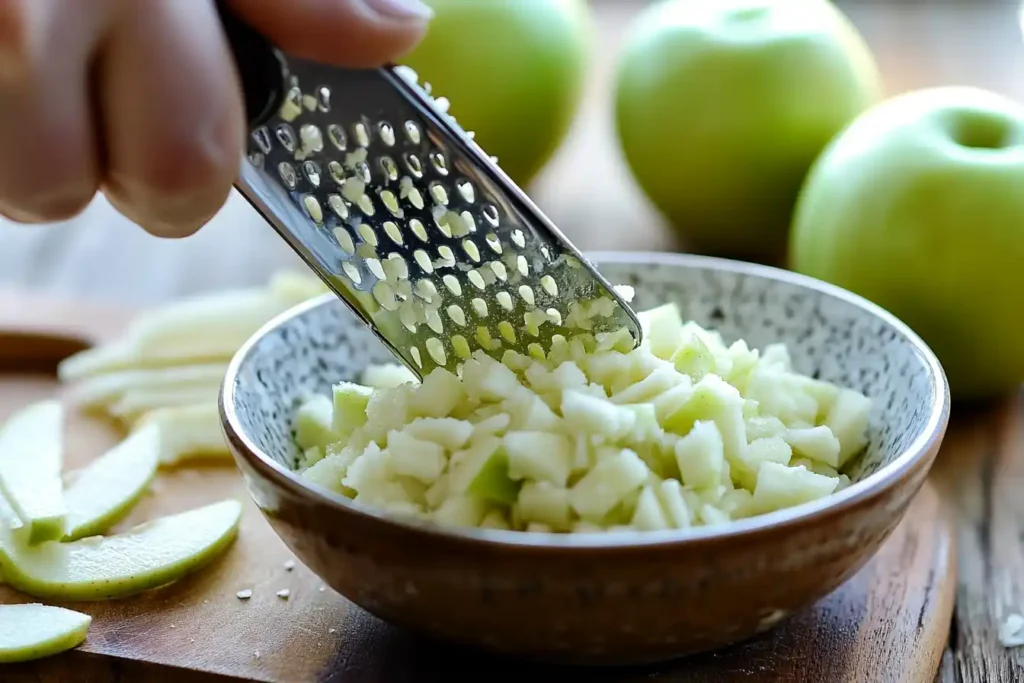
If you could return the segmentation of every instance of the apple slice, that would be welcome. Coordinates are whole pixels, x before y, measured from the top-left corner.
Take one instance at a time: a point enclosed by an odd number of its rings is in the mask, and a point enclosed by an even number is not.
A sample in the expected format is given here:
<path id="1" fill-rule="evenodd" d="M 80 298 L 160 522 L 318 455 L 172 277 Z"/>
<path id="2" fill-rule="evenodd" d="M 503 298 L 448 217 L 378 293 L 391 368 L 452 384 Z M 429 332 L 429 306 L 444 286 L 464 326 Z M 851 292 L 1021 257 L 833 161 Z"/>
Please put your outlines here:
<path id="1" fill-rule="evenodd" d="M 199 387 L 211 389 L 214 396 L 226 372 L 226 364 L 218 362 L 183 366 L 119 371 L 88 378 L 72 389 L 69 396 L 76 404 L 84 408 L 97 408 L 110 406 L 126 395 L 136 391 L 160 391 Z"/>
<path id="2" fill-rule="evenodd" d="M 35 603 L 31 604 L 5 605 L 0 606 L 0 663 L 11 663 L 29 661 L 57 654 L 75 647 L 84 642 L 92 620 L 91 616 L 68 609 Z"/>
<path id="3" fill-rule="evenodd" d="M 0 432 L 0 491 L 7 499 L 11 507 L 27 529 L 28 542 L 32 544 L 62 538 L 66 514 L 61 473 L 63 457 L 63 408 L 57 400 L 47 400 L 31 404 L 10 416 Z"/>
<path id="4" fill-rule="evenodd" d="M 227 460 L 231 457 L 223 434 L 217 402 L 205 402 L 193 405 L 168 407 L 157 409 L 145 415 L 137 422 L 133 431 L 138 431 L 149 425 L 157 425 L 161 434 L 161 444 L 159 462 L 161 466 L 172 467 L 191 460 Z"/>
<path id="5" fill-rule="evenodd" d="M 161 434 L 157 425 L 150 425 L 131 434 L 119 444 L 81 470 L 64 494 L 68 514 L 65 524 L 64 541 L 71 541 L 102 533 L 126 516 L 145 492 L 156 475 L 161 446 Z"/>
<path id="6" fill-rule="evenodd" d="M 40 599 L 83 601 L 109 599 L 127 596 L 172 582 L 205 564 L 228 548 L 236 537 L 242 509 L 241 503 L 235 500 L 227 500 L 186 512 L 149 521 L 119 535 L 88 538 L 68 543 L 50 542 L 35 546 L 22 545 L 7 529 L 0 529 L 0 563 L 6 581 L 17 590 Z"/>
<path id="7" fill-rule="evenodd" d="M 218 386 L 212 385 L 204 387 L 185 387 L 166 389 L 137 389 L 129 391 L 107 409 L 111 416 L 129 424 L 135 422 L 147 413 L 163 408 L 190 405 L 217 401 Z"/>

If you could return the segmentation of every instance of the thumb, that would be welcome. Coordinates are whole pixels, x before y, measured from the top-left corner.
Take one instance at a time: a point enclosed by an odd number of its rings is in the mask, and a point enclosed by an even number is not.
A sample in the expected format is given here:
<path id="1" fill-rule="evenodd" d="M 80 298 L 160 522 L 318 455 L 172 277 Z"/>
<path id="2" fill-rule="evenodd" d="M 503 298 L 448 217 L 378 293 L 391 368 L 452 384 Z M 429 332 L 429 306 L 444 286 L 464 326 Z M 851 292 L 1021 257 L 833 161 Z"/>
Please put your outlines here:
<path id="1" fill-rule="evenodd" d="M 397 59 L 412 49 L 422 39 L 433 12 L 422 0 L 288 0 L 228 0 L 237 14 L 283 50 L 298 57 L 355 68 L 374 67 Z"/>

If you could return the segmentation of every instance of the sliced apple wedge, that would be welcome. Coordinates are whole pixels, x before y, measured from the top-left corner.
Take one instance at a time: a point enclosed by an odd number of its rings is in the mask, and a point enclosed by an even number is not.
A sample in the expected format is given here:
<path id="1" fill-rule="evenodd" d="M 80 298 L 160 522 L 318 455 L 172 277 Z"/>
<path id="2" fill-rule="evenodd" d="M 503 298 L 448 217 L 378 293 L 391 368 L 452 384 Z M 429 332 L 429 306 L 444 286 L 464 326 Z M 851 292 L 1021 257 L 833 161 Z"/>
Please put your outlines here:
<path id="1" fill-rule="evenodd" d="M 217 384 L 205 387 L 186 387 L 166 389 L 154 389 L 142 388 L 129 391 L 108 408 L 108 414 L 126 423 L 130 424 L 141 418 L 147 413 L 158 409 L 191 405 L 203 403 L 216 402 L 218 391 Z"/>
<path id="2" fill-rule="evenodd" d="M 170 583 L 210 561 L 229 547 L 236 537 L 242 509 L 241 503 L 235 500 L 227 500 L 186 512 L 149 521 L 119 535 L 92 537 L 68 543 L 50 542 L 35 546 L 24 545 L 8 530 L 0 528 L 0 564 L 6 581 L 17 590 L 40 599 L 83 601 L 120 598 Z"/>
<path id="3" fill-rule="evenodd" d="M 150 425 L 131 434 L 119 444 L 81 470 L 64 493 L 67 515 L 63 540 L 72 541 L 103 533 L 127 515 L 148 488 L 156 474 L 161 447 L 161 433 L 157 425 Z"/>
<path id="4" fill-rule="evenodd" d="M 142 429 L 151 424 L 159 427 L 161 434 L 161 445 L 159 459 L 160 465 L 170 467 L 192 460 L 223 460 L 231 458 L 223 433 L 217 404 L 212 401 L 193 405 L 169 407 L 155 410 L 147 414 L 137 422 L 133 431 Z"/>
<path id="5" fill-rule="evenodd" d="M 12 415 L 0 431 L 0 490 L 24 526 L 30 545 L 63 537 L 66 513 L 61 472 L 63 457 L 63 408 L 57 400 L 47 400 L 31 404 Z"/>
<path id="6" fill-rule="evenodd" d="M 79 406 L 87 408 L 97 408 L 113 405 L 120 399 L 134 391 L 163 391 L 197 387 L 204 388 L 213 387 L 214 396 L 226 372 L 226 364 L 221 362 L 209 363 L 161 368 L 119 371 L 88 378 L 72 389 L 69 396 Z"/>
<path id="7" fill-rule="evenodd" d="M 11 663 L 29 661 L 57 654 L 75 647 L 84 642 L 92 620 L 89 615 L 71 610 L 37 604 L 0 605 L 0 663 Z"/>

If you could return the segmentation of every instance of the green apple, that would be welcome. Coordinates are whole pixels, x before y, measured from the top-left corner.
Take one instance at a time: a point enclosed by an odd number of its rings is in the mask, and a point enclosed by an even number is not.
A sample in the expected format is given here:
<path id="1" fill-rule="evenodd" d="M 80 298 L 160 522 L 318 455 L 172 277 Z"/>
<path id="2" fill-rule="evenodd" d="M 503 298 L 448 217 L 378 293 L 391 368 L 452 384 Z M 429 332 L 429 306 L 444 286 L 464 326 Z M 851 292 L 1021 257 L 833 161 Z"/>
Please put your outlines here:
<path id="1" fill-rule="evenodd" d="M 465 130 L 475 132 L 477 142 L 487 153 L 498 157 L 501 168 L 515 181 L 524 186 L 545 164 L 567 133 L 583 89 L 591 32 L 589 9 L 586 0 L 426 0 L 436 13 L 423 41 L 401 62 L 417 71 L 421 83 L 431 83 L 433 96 L 450 99 L 451 113 Z"/>
<path id="2" fill-rule="evenodd" d="M 640 187 L 697 251 L 747 260 L 773 261 L 783 256 L 793 205 L 808 168 L 832 137 L 880 97 L 880 79 L 871 53 L 851 23 L 827 0 L 667 0 L 646 8 L 630 29 L 616 74 L 615 111 L 616 127 L 624 155 Z"/>
<path id="3" fill-rule="evenodd" d="M 793 269 L 855 291 L 892 312 L 916 330 L 937 354 L 946 371 L 954 396 L 969 399 L 994 395 L 1018 386 L 1024 378 L 1024 329 L 1020 321 L 1024 297 L 1024 106 L 990 92 L 972 88 L 951 87 L 922 90 L 895 97 L 864 114 L 830 145 L 813 168 L 802 191 L 794 219 L 790 257 Z"/>
<path id="4" fill-rule="evenodd" d="M 42 599 L 85 601 L 120 598 L 170 583 L 207 563 L 227 549 L 236 537 L 242 509 L 239 501 L 227 500 L 222 502 L 146 522 L 124 533 L 108 537 L 98 536 L 67 543 L 48 542 L 33 546 L 26 546 L 6 528 L 0 526 L 0 565 L 6 582 L 21 592 Z"/>
<path id="5" fill-rule="evenodd" d="M 0 495 L 4 495 L 23 526 L 28 542 L 33 544 L 62 537 L 67 512 L 63 494 L 61 471 L 63 460 L 63 408 L 58 400 L 46 400 L 28 405 L 9 417 L 0 432 Z"/>
<path id="6" fill-rule="evenodd" d="M 117 445 L 79 471 L 64 493 L 68 513 L 65 524 L 64 541 L 71 541 L 102 533 L 125 517 L 148 489 L 157 472 L 162 443 L 160 431 L 156 425 L 149 425 L 129 435 Z"/>
<path id="7" fill-rule="evenodd" d="M 29 661 L 57 654 L 77 646 L 85 640 L 92 619 L 89 615 L 58 607 L 35 604 L 0 605 L 0 663 L 11 663 Z"/>

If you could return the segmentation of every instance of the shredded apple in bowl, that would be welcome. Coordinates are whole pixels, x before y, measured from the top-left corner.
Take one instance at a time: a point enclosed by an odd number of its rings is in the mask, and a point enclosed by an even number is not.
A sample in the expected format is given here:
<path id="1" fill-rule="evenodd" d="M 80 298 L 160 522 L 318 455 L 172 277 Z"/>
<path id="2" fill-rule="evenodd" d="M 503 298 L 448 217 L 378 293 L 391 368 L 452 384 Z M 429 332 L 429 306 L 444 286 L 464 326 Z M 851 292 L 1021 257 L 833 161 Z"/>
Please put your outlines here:
<path id="1" fill-rule="evenodd" d="M 449 525 L 543 532 L 588 532 L 665 530 L 723 523 L 801 504 L 830 495 L 851 483 L 839 470 L 864 449 L 871 402 L 864 394 L 794 372 L 786 347 L 776 343 L 759 352 L 740 340 L 728 346 L 719 334 L 683 320 L 677 305 L 668 304 L 639 313 L 645 340 L 634 350 L 629 334 L 559 336 L 544 359 L 506 351 L 500 362 L 479 351 L 463 363 L 459 375 L 437 368 L 419 382 L 404 366 L 367 367 L 360 384 L 342 382 L 333 387 L 333 399 L 319 395 L 302 404 L 295 417 L 296 440 L 303 452 L 299 468 L 307 481 L 363 503 Z"/>

